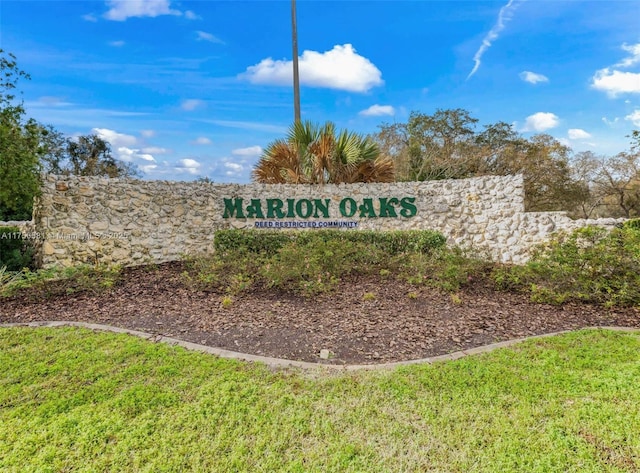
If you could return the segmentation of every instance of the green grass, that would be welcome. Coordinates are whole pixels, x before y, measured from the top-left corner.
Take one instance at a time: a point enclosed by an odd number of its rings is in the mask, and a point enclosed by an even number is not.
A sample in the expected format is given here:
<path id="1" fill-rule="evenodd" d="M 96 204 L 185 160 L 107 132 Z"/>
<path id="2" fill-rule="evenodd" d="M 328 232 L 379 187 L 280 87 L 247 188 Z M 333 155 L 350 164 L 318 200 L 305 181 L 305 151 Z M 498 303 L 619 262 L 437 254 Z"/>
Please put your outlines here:
<path id="1" fill-rule="evenodd" d="M 99 333 L 73 328 L 0 328 L 0 472 L 190 471 L 215 472 L 418 472 L 429 471 L 464 472 L 569 472 L 638 471 L 640 462 L 640 333 L 585 331 L 530 342 L 487 354 L 434 365 L 413 365 L 390 371 L 326 374 L 314 372 L 273 372 L 263 366 L 221 359 L 123 335 Z"/>

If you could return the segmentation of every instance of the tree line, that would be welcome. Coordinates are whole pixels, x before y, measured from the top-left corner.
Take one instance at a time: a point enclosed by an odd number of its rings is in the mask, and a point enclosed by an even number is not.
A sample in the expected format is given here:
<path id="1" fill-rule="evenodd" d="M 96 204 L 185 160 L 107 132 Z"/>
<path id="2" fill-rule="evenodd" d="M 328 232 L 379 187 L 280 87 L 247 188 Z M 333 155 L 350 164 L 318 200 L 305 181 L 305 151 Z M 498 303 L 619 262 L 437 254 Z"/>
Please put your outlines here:
<path id="1" fill-rule="evenodd" d="M 577 153 L 548 134 L 538 134 L 526 139 L 505 121 L 478 127 L 478 120 L 465 109 L 438 109 L 432 115 L 413 110 L 405 123 L 381 124 L 376 133 L 366 136 L 344 130 L 339 132 L 331 122 L 320 125 L 299 121 L 293 124 L 286 138 L 274 141 L 266 147 L 252 173 L 255 182 L 306 184 L 411 181 L 455 179 L 487 175 L 524 175 L 525 207 L 528 211 L 566 211 L 575 218 L 640 216 L 640 130 L 631 131 L 629 149 L 614 156 L 599 156 L 590 151 Z M 88 176 L 125 177 L 139 175 L 136 167 L 113 157 L 109 144 L 95 134 L 68 138 L 53 128 L 27 117 L 23 104 L 15 98 L 18 81 L 30 76 L 18 67 L 15 56 L 0 49 L 0 220 L 30 220 L 34 197 L 38 195 L 42 173 Z"/>
<path id="2" fill-rule="evenodd" d="M 411 113 L 406 123 L 383 124 L 372 138 L 378 145 L 381 154 L 392 158 L 395 165 L 395 179 L 399 181 L 415 181 L 472 177 L 486 175 L 502 175 L 523 174 L 525 190 L 525 206 L 528 211 L 568 211 L 571 216 L 577 218 L 608 217 L 635 217 L 640 215 L 640 131 L 634 130 L 629 137 L 631 141 L 629 149 L 614 156 L 600 156 L 590 151 L 574 154 L 570 148 L 548 134 L 539 134 L 526 138 L 516 132 L 510 124 L 501 122 L 484 126 L 481 130 L 477 129 L 478 120 L 465 109 L 439 110 L 430 115 L 415 111 Z"/>
<path id="3" fill-rule="evenodd" d="M 376 133 L 366 136 L 337 130 L 330 121 L 321 126 L 306 122 L 294 123 L 285 139 L 276 140 L 267 146 L 253 172 L 253 181 L 265 183 L 330 183 L 416 181 L 465 178 L 487 175 L 524 175 L 525 209 L 529 211 L 566 211 L 573 218 L 614 217 L 635 217 L 640 215 L 640 130 L 632 131 L 630 149 L 610 157 L 596 155 L 592 152 L 573 153 L 570 148 L 548 134 L 538 134 L 526 139 L 505 122 L 486 125 L 479 130 L 477 120 L 465 109 L 439 109 L 431 115 L 416 111 L 411 113 L 406 123 L 381 124 Z"/>
<path id="4" fill-rule="evenodd" d="M 0 221 L 13 220 L 31 220 L 33 200 L 39 194 L 41 173 L 48 173 L 69 175 L 116 177 L 134 176 L 138 174 L 137 169 L 132 165 L 114 158 L 108 143 L 95 134 L 75 137 L 66 137 L 51 126 L 42 124 L 27 116 L 23 103 L 16 97 L 19 80 L 30 80 L 30 75 L 18 67 L 15 56 L 0 49 Z"/>

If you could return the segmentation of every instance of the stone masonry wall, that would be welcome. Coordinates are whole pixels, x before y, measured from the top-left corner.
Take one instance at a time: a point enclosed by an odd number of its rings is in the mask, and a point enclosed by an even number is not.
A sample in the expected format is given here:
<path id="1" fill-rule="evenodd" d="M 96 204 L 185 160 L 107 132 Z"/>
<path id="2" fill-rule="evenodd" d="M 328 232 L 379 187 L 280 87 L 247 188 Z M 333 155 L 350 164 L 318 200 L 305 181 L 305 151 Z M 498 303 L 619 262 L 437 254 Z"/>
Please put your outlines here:
<path id="1" fill-rule="evenodd" d="M 346 225 L 345 232 L 360 229 L 434 229 L 447 236 L 449 243 L 473 248 L 496 261 L 520 263 L 526 261 L 531 246 L 547 240 L 553 232 L 572 229 L 591 224 L 609 227 L 620 221 L 615 219 L 587 220 L 571 220 L 562 212 L 525 213 L 522 176 L 492 176 L 458 180 L 418 182 L 313 186 L 309 185 L 221 184 L 57 176 L 46 176 L 42 194 L 34 213 L 35 231 L 42 237 L 42 262 L 44 267 L 85 263 L 100 263 L 129 265 L 176 260 L 184 256 L 213 251 L 214 231 L 224 228 L 255 228 L 256 222 L 272 232 L 268 227 L 292 225 Z M 398 214 L 395 218 L 380 216 L 389 215 Z M 411 217 L 413 203 L 415 213 Z"/>

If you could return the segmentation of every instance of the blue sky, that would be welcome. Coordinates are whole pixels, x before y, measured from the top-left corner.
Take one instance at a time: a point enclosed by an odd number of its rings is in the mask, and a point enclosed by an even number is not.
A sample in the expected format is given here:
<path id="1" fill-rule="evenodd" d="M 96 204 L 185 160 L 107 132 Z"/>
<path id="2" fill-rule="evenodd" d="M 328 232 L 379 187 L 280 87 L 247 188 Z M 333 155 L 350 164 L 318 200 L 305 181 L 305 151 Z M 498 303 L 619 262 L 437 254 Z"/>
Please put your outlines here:
<path id="1" fill-rule="evenodd" d="M 526 136 L 545 131 L 578 151 L 591 150 L 599 154 L 614 154 L 628 148 L 630 130 L 640 129 L 640 1 L 588 1 L 514 0 L 490 1 L 297 1 L 302 117 L 316 122 L 333 121 L 340 127 L 371 134 L 381 123 L 404 122 L 412 110 L 431 114 L 438 108 L 466 108 L 482 125 L 505 120 Z M 115 155 L 137 165 L 148 179 L 187 180 L 206 175 L 217 182 L 247 182 L 262 149 L 272 140 L 284 136 L 292 120 L 290 1 L 175 1 L 169 0 L 45 1 L 0 1 L 0 47 L 17 55 L 19 66 L 31 74 L 32 80 L 21 85 L 28 115 L 71 135 L 95 133 L 110 141 Z"/>

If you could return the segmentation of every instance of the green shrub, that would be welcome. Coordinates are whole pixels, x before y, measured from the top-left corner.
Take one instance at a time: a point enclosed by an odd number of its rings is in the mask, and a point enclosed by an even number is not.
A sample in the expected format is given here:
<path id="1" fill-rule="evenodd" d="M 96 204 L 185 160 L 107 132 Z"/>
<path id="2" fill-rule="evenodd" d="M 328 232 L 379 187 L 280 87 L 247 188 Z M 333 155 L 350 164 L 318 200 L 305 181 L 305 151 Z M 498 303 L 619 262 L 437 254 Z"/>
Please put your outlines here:
<path id="1" fill-rule="evenodd" d="M 35 269 L 35 264 L 34 259 L 35 249 L 31 241 L 23 238 L 19 228 L 15 227 L 0 227 L 0 268 L 5 267 L 7 271 L 19 271 L 24 268 Z"/>
<path id="2" fill-rule="evenodd" d="M 640 218 L 633 218 L 635 219 L 630 219 L 625 221 L 623 224 L 623 228 L 630 229 L 640 230 Z"/>
<path id="3" fill-rule="evenodd" d="M 558 235 L 548 243 L 537 248 L 533 253 L 529 262 L 522 266 L 505 267 L 495 271 L 493 276 L 500 288 L 529 291 L 533 300 L 552 303 L 561 303 L 573 300 L 602 303 L 609 307 L 618 305 L 627 306 L 640 304 L 640 232 L 636 228 L 623 226 L 610 231 L 597 227 L 586 227 L 567 234 Z"/>
<path id="4" fill-rule="evenodd" d="M 70 294 L 80 292 L 87 292 L 98 293 L 110 289 L 119 281 L 121 274 L 121 268 L 116 266 L 109 267 L 84 265 L 74 267 L 41 269 L 37 271 L 31 271 L 26 268 L 19 272 L 13 273 L 12 277 L 0 277 L 0 296 L 9 297 L 21 291 L 29 289 L 32 296 L 46 298 L 58 295 Z"/>
<path id="5" fill-rule="evenodd" d="M 227 230 L 217 230 L 214 235 L 214 242 L 215 252 L 223 254 L 228 252 L 241 251 L 252 253 L 266 255 L 273 255 L 283 246 L 292 240 L 291 233 L 287 232 L 229 229 Z"/>
<path id="6" fill-rule="evenodd" d="M 252 287 L 256 274 L 263 263 L 264 257 L 248 251 L 246 247 L 221 252 L 217 252 L 213 255 L 198 256 L 185 259 L 187 271 L 183 274 L 187 282 L 202 290 L 213 288 L 222 289 L 235 294 Z"/>
<path id="7" fill-rule="evenodd" d="M 246 289 L 257 283 L 270 287 L 311 295 L 332 290 L 343 277 L 350 274 L 374 274 L 380 277 L 386 277 L 404 272 L 407 279 L 417 279 L 424 272 L 435 275 L 441 287 L 457 289 L 470 278 L 466 257 L 459 253 L 452 254 L 445 248 L 446 238 L 438 232 L 426 230 L 396 231 L 348 231 L 329 229 L 302 231 L 287 231 L 241 230 L 234 229 L 217 231 L 214 240 L 216 253 L 211 256 L 188 259 L 185 277 L 202 288 L 213 287 L 235 293 Z M 436 268 L 443 262 L 448 264 L 443 272 Z"/>
<path id="8" fill-rule="evenodd" d="M 335 241 L 340 242 L 361 243 L 375 247 L 391 255 L 395 255 L 408 252 L 428 253 L 446 244 L 446 238 L 439 232 L 428 230 L 389 231 L 372 231 L 364 230 L 352 231 L 330 230 L 290 231 L 240 230 L 231 229 L 216 231 L 214 237 L 215 250 L 220 253 L 243 249 L 251 253 L 261 254 L 267 256 L 273 255 L 290 242 L 297 242 L 303 245 L 311 245 L 321 242 Z"/>
<path id="9" fill-rule="evenodd" d="M 385 254 L 376 247 L 372 247 L 360 242 L 341 241 L 334 239 L 312 239 L 305 242 L 293 241 L 281 248 L 277 254 L 267 260 L 260 273 L 267 286 L 298 291 L 310 295 L 331 290 L 339 281 L 340 277 L 353 273 L 365 273 L 376 271 L 386 258 Z"/>
<path id="10" fill-rule="evenodd" d="M 425 285 L 442 289 L 451 292 L 457 292 L 461 288 L 476 280 L 484 279 L 493 264 L 487 260 L 472 256 L 467 251 L 457 247 L 451 248 L 444 247 L 436 250 L 430 254 L 412 253 L 403 258 L 401 276 L 412 284 Z"/>

